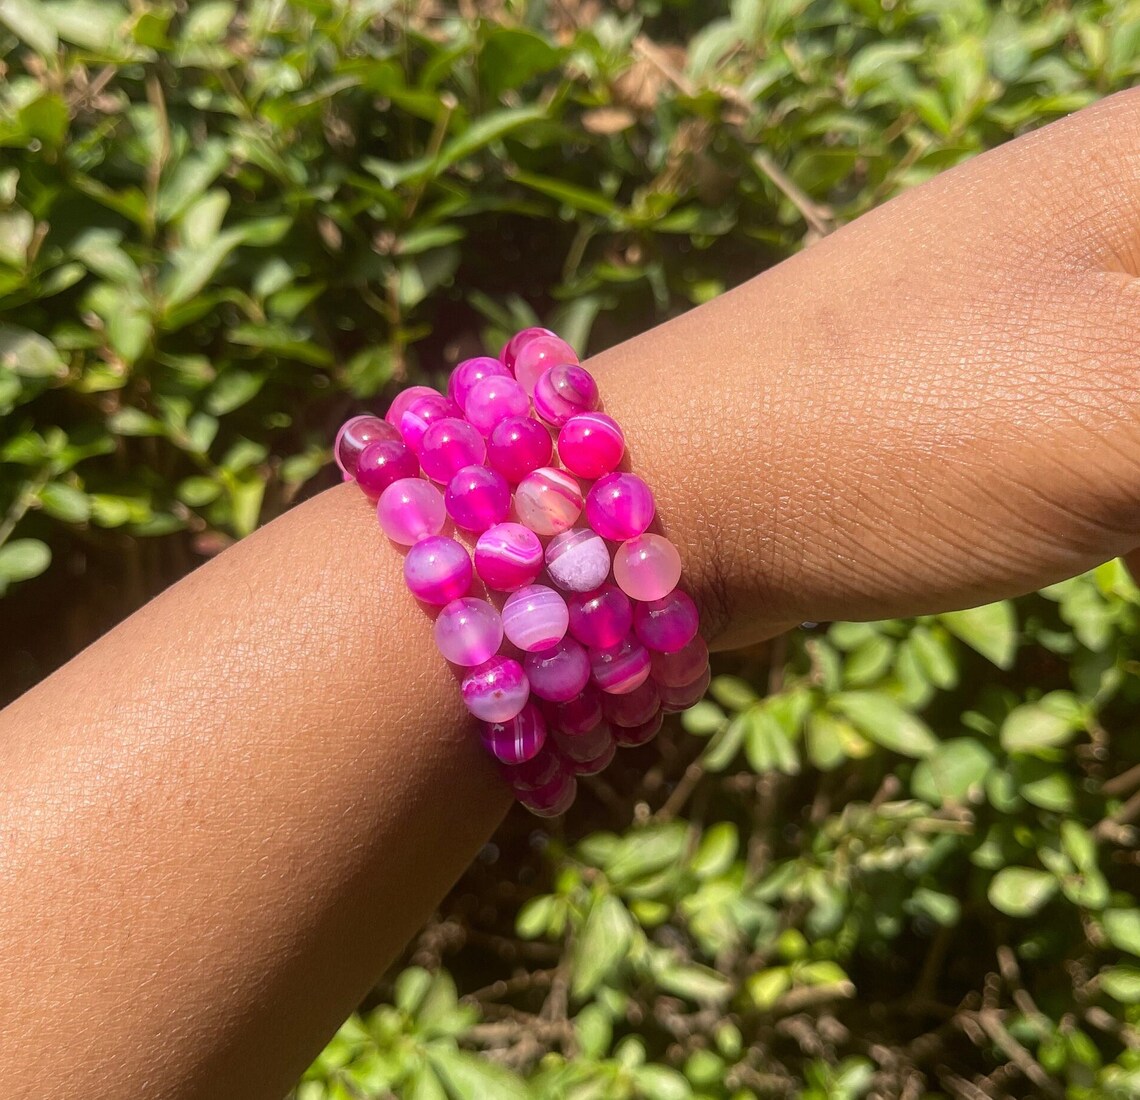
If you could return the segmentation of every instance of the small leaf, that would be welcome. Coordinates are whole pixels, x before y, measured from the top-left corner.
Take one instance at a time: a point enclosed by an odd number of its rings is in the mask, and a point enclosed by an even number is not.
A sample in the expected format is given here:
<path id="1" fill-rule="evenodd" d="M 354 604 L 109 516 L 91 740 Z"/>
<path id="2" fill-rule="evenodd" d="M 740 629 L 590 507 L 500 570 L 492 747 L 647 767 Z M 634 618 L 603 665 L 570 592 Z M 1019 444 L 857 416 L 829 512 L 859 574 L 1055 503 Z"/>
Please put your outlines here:
<path id="1" fill-rule="evenodd" d="M 1010 916 L 1025 917 L 1037 913 L 1056 893 L 1058 886 L 1057 880 L 1049 872 L 1023 867 L 1005 867 L 996 874 L 989 885 L 988 896 L 991 903 L 998 910 Z"/>
<path id="2" fill-rule="evenodd" d="M 946 613 L 939 616 L 940 621 L 958 638 L 1000 668 L 1005 669 L 1012 667 L 1018 644 L 1018 627 L 1014 605 L 1008 600 L 959 611 Z"/>
<path id="3" fill-rule="evenodd" d="M 29 330 L 12 325 L 0 324 L 0 372 L 11 371 L 20 376 L 36 378 L 65 376 L 67 372 L 66 364 L 53 344 L 45 337 Z"/>
<path id="4" fill-rule="evenodd" d="M 1014 708 L 1003 722 L 1000 733 L 1000 741 L 1004 749 L 1009 752 L 1035 751 L 1045 748 L 1053 748 L 1066 744 L 1075 734 L 1077 728 L 1071 720 L 1048 709 L 1040 703 L 1026 703 Z"/>
<path id="5" fill-rule="evenodd" d="M 937 748 L 939 743 L 925 723 L 902 707 L 895 699 L 881 692 L 844 692 L 833 697 L 832 704 L 852 722 L 866 737 L 890 751 L 913 757 L 929 757 Z"/>
<path id="6" fill-rule="evenodd" d="M 41 0 L 5 0 L 0 5 L 0 23 L 4 24 L 20 39 L 25 42 L 43 56 L 54 55 L 58 48 L 58 36 L 48 10 Z"/>
<path id="7" fill-rule="evenodd" d="M 54 482 L 46 485 L 40 490 L 39 497 L 46 512 L 55 518 L 65 522 L 78 523 L 84 522 L 90 517 L 90 504 L 88 498 L 81 490 L 62 482 Z"/>
<path id="8" fill-rule="evenodd" d="M 1140 908 L 1114 909 L 1106 910 L 1101 917 L 1105 933 L 1110 942 L 1119 949 L 1140 956 Z"/>
<path id="9" fill-rule="evenodd" d="M 604 893 L 596 896 L 576 946 L 572 985 L 573 995 L 578 998 L 588 996 L 609 976 L 626 954 L 633 937 L 633 921 L 624 904 L 614 894 Z"/>
<path id="10" fill-rule="evenodd" d="M 736 856 L 739 845 L 739 837 L 736 825 L 731 822 L 724 821 L 713 824 L 706 829 L 699 845 L 690 863 L 690 868 L 699 878 L 711 878 L 725 873 L 731 866 Z"/>
<path id="11" fill-rule="evenodd" d="M 940 744 L 936 750 L 916 767 L 911 781 L 914 794 L 935 806 L 948 801 L 971 801 L 982 794 L 986 777 L 994 764 L 994 756 L 983 744 L 972 738 L 956 738 Z"/>
<path id="12" fill-rule="evenodd" d="M 10 583 L 30 579 L 44 572 L 51 562 L 51 552 L 48 546 L 40 540 L 29 538 L 22 538 L 10 541 L 0 547 L 0 591 Z"/>
<path id="13" fill-rule="evenodd" d="M 1099 987 L 1116 1000 L 1125 1004 L 1140 1004 L 1140 968 L 1126 965 L 1107 967 L 1099 973 Z"/>
<path id="14" fill-rule="evenodd" d="M 516 919 L 516 930 L 518 935 L 525 939 L 535 939 L 547 933 L 559 902 L 553 895 L 542 895 L 530 899 L 522 906 Z"/>
<path id="15" fill-rule="evenodd" d="M 792 985 L 791 970 L 786 967 L 775 967 L 756 973 L 747 979 L 745 985 L 748 994 L 755 1006 L 761 1010 L 771 1008 Z"/>

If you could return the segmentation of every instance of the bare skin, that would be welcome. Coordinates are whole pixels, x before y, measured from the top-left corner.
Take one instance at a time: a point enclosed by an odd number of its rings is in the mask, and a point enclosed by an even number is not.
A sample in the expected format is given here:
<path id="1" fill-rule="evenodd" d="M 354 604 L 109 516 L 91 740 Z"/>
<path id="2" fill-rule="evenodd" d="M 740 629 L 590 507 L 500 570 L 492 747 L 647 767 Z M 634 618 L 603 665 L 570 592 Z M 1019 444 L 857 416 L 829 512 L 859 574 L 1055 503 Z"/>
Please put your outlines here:
<path id="1" fill-rule="evenodd" d="M 432 648 L 429 623 L 403 590 L 399 555 L 378 535 L 370 506 L 348 485 L 303 504 L 186 577 L 0 714 L 0 1093 L 7 1097 L 281 1097 L 490 835 L 509 801 L 465 724 L 452 677 Z M 1056 581 L 1140 545 L 1140 95 L 1120 95 L 917 188 L 745 286 L 592 360 L 609 410 L 627 427 L 633 467 L 648 479 L 704 610 L 707 637 L 721 648 L 756 640 L 803 619 L 880 617 L 962 607 Z"/>

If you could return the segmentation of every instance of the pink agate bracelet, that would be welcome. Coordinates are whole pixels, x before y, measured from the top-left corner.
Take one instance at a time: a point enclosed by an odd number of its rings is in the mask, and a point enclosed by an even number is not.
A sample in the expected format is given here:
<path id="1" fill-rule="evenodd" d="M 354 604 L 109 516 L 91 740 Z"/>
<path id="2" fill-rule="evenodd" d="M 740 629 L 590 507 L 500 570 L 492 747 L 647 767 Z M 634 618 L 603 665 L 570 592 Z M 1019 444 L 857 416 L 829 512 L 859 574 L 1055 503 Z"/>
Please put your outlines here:
<path id="1" fill-rule="evenodd" d="M 438 610 L 433 635 L 444 658 L 462 670 L 462 700 L 480 723 L 482 743 L 495 758 L 521 804 L 542 817 L 566 811 L 576 796 L 576 776 L 600 773 L 612 760 L 617 747 L 647 744 L 661 728 L 663 712 L 685 709 L 701 698 L 709 683 L 708 653 L 693 600 L 679 588 L 681 557 L 670 541 L 648 530 L 656 514 L 653 493 L 637 475 L 617 471 L 626 449 L 619 423 L 598 409 L 598 387 L 571 347 L 548 329 L 529 327 L 511 337 L 498 358 L 479 357 L 459 362 L 450 375 L 447 395 L 419 385 L 399 393 L 383 419 L 365 414 L 348 420 L 337 434 L 334 454 L 346 480 L 354 480 L 376 505 L 380 527 L 392 541 L 407 548 L 403 572 L 411 593 Z M 473 554 L 443 531 L 449 523 L 477 537 Z M 476 573 L 487 590 L 506 595 L 500 605 L 470 594 Z M 557 430 L 557 466 L 551 432 Z"/>

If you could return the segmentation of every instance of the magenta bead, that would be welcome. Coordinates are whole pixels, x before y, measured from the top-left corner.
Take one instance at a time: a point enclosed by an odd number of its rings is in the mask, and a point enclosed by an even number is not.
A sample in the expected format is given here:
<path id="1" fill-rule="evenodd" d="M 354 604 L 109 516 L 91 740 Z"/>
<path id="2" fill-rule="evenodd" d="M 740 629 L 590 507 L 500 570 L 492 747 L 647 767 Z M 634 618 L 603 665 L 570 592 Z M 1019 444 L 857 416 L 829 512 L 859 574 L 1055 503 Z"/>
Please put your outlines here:
<path id="1" fill-rule="evenodd" d="M 625 448 L 624 432 L 613 418 L 599 411 L 574 415 L 561 428 L 558 438 L 558 454 L 563 465 L 574 474 L 586 479 L 596 479 L 614 470 L 620 464 Z"/>
<path id="2" fill-rule="evenodd" d="M 691 642 L 696 635 L 699 625 L 698 609 L 691 597 L 678 588 L 660 599 L 645 603 L 639 602 L 634 605 L 633 626 L 638 639 L 650 650 L 671 653 L 680 650 Z"/>
<path id="3" fill-rule="evenodd" d="M 527 792 L 547 785 L 569 770 L 564 759 L 548 737 L 547 742 L 541 750 L 531 759 L 515 765 L 498 764 L 500 774 L 518 792 Z"/>
<path id="4" fill-rule="evenodd" d="M 482 464 L 486 455 L 485 441 L 477 429 L 467 422 L 459 418 L 449 417 L 433 422 L 422 437 L 419 454 L 420 463 L 425 474 L 433 480 L 445 484 L 461 469 L 468 466 Z"/>
<path id="5" fill-rule="evenodd" d="M 575 773 L 580 776 L 587 776 L 596 775 L 605 770 L 612 762 L 616 754 L 617 745 L 613 735 L 609 734 L 609 740 L 602 751 L 589 759 L 580 761 L 573 761 L 572 766 Z"/>
<path id="6" fill-rule="evenodd" d="M 602 706 L 606 720 L 615 725 L 627 727 L 634 727 L 649 721 L 660 708 L 660 695 L 656 683 L 648 677 L 643 683 L 632 691 L 624 694 L 602 693 Z"/>
<path id="7" fill-rule="evenodd" d="M 583 528 L 575 528 L 555 535 L 545 550 L 545 558 L 548 574 L 557 586 L 565 591 L 586 592 L 597 588 L 606 581 L 610 571 L 611 562 L 609 551 L 603 539 L 594 532 Z"/>
<path id="8" fill-rule="evenodd" d="M 533 401 L 536 413 L 544 420 L 556 427 L 562 427 L 573 415 L 597 409 L 599 397 L 597 384 L 590 373 L 580 365 L 569 363 L 560 363 L 546 369 L 539 378 L 534 388 Z"/>
<path id="9" fill-rule="evenodd" d="M 551 730 L 550 735 L 554 743 L 562 754 L 569 760 L 576 763 L 593 760 L 603 754 L 613 746 L 614 738 L 606 723 L 602 722 L 585 732 L 571 734 L 561 730 Z"/>
<path id="10" fill-rule="evenodd" d="M 517 797 L 521 805 L 537 816 L 547 818 L 559 816 L 569 810 L 575 799 L 577 791 L 577 784 L 574 775 L 569 772 L 561 772 L 556 778 L 546 785 L 537 788 L 516 790 Z"/>
<path id="11" fill-rule="evenodd" d="M 404 563 L 404 576 L 408 588 L 417 598 L 434 605 L 441 606 L 466 595 L 469 591 L 473 577 L 471 560 L 466 549 L 459 542 L 445 536 L 436 535 L 420 540 L 408 550 Z"/>
<path id="12" fill-rule="evenodd" d="M 480 465 L 470 465 L 459 470 L 452 478 L 445 492 L 445 505 L 448 513 L 456 524 L 465 530 L 480 533 L 505 520 L 510 508 L 510 489 L 505 479 L 495 471 Z"/>
<path id="13" fill-rule="evenodd" d="M 434 622 L 433 633 L 437 648 L 448 662 L 464 667 L 481 666 L 495 655 L 503 641 L 503 627 L 499 612 L 487 601 L 472 597 L 462 597 L 444 606 Z"/>
<path id="14" fill-rule="evenodd" d="M 510 370 L 500 360 L 487 356 L 480 356 L 462 361 L 452 370 L 448 382 L 448 395 L 461 409 L 465 408 L 466 400 L 473 386 L 486 377 L 512 377 Z"/>
<path id="15" fill-rule="evenodd" d="M 614 584 L 604 584 L 594 591 L 571 595 L 567 600 L 569 616 L 569 631 L 575 639 L 588 647 L 602 649 L 618 644 L 629 634 L 632 623 L 632 608 L 628 597 Z"/>
<path id="16" fill-rule="evenodd" d="M 651 654 L 653 676 L 660 687 L 679 687 L 690 683 L 699 677 L 709 663 L 709 651 L 703 639 L 698 635 L 676 652 L 655 652 Z"/>
<path id="17" fill-rule="evenodd" d="M 615 725 L 611 727 L 612 734 L 617 744 L 621 747 L 637 747 L 648 743 L 656 737 L 663 725 L 663 713 L 659 710 L 650 720 L 636 727 L 624 727 Z"/>
<path id="18" fill-rule="evenodd" d="M 489 376 L 475 384 L 467 396 L 464 411 L 469 422 L 485 436 L 490 434 L 496 425 L 505 419 L 528 415 L 530 404 L 527 395 L 517 381 L 511 377 Z"/>
<path id="19" fill-rule="evenodd" d="M 594 683 L 603 691 L 615 694 L 625 694 L 633 691 L 644 683 L 649 676 L 651 668 L 649 652 L 636 639 L 628 637 L 616 645 L 602 649 L 591 649 L 589 653 Z"/>
<path id="20" fill-rule="evenodd" d="M 432 424 L 447 418 L 462 418 L 462 413 L 450 399 L 434 391 L 415 398 L 404 407 L 398 426 L 404 442 L 418 455 L 425 435 Z"/>
<path id="21" fill-rule="evenodd" d="M 348 420 L 341 426 L 336 437 L 333 450 L 335 460 L 342 473 L 354 477 L 357 473 L 358 460 L 365 449 L 372 443 L 380 441 L 400 441 L 400 435 L 391 424 L 373 415 L 359 415 Z"/>
<path id="22" fill-rule="evenodd" d="M 660 535 L 645 533 L 623 543 L 615 552 L 613 566 L 615 581 L 631 599 L 647 602 L 663 598 L 675 589 L 681 577 L 681 560 L 678 552 L 669 540 Z"/>
<path id="23" fill-rule="evenodd" d="M 512 592 L 532 583 L 541 571 L 543 563 L 542 545 L 535 533 L 520 523 L 506 522 L 491 527 L 480 536 L 476 544 L 474 556 L 476 570 L 485 584 L 493 590 Z"/>
<path id="24" fill-rule="evenodd" d="M 512 484 L 516 484 L 532 472 L 550 463 L 553 452 L 553 442 L 547 429 L 539 422 L 528 416 L 511 416 L 496 424 L 487 440 L 488 462 Z"/>
<path id="25" fill-rule="evenodd" d="M 576 480 L 564 471 L 551 467 L 543 467 L 529 474 L 518 485 L 515 492 L 515 509 L 521 522 L 540 536 L 551 536 L 571 528 L 579 518 L 584 502 L 580 486 Z"/>
<path id="26" fill-rule="evenodd" d="M 551 330 L 538 326 L 533 326 L 521 330 L 512 335 L 504 346 L 500 353 L 499 359 L 513 374 L 517 354 L 526 343 L 538 336 L 558 336 Z"/>
<path id="27" fill-rule="evenodd" d="M 386 421 L 399 429 L 401 418 L 405 409 L 417 398 L 428 395 L 438 395 L 438 391 L 428 386 L 416 385 L 405 389 L 399 392 L 393 400 L 385 416 Z"/>
<path id="28" fill-rule="evenodd" d="M 572 347 L 559 337 L 552 335 L 537 335 L 523 343 L 514 357 L 514 375 L 528 396 L 534 392 L 538 379 L 546 369 L 557 364 L 579 364 L 579 357 Z"/>
<path id="29" fill-rule="evenodd" d="M 493 756 L 504 764 L 513 765 L 522 763 L 535 757 L 542 748 L 546 740 L 547 732 L 545 722 L 536 704 L 529 700 L 516 716 L 504 722 L 483 723 L 480 733 L 483 744 Z"/>
<path id="30" fill-rule="evenodd" d="M 527 677 L 518 661 L 504 656 L 493 656 L 482 664 L 474 668 L 464 677 L 461 688 L 463 700 L 472 715 L 486 722 L 505 722 L 515 717 L 522 709 L 530 696 L 530 685 Z"/>
<path id="31" fill-rule="evenodd" d="M 566 634 L 568 623 L 568 608 L 560 594 L 545 585 L 532 584 L 513 592 L 504 602 L 501 613 L 506 637 L 519 648 L 527 652 L 537 652 L 553 648 Z"/>
<path id="32" fill-rule="evenodd" d="M 686 710 L 701 700 L 708 688 L 711 681 L 711 672 L 707 665 L 701 675 L 688 684 L 672 687 L 661 686 L 659 690 L 661 695 L 661 703 L 663 711 L 672 712 Z"/>
<path id="33" fill-rule="evenodd" d="M 546 648 L 539 652 L 529 652 L 524 659 L 523 666 L 532 691 L 538 697 L 556 703 L 565 703 L 577 697 L 587 685 L 591 674 L 591 666 L 585 648 L 572 639 L 564 637 L 552 647 Z"/>
<path id="34" fill-rule="evenodd" d="M 642 479 L 631 473 L 610 473 L 597 480 L 587 494 L 585 511 L 590 527 L 605 539 L 621 542 L 643 534 L 654 517 L 655 505 L 652 492 Z"/>
<path id="35" fill-rule="evenodd" d="M 571 734 L 583 733 L 597 726 L 603 719 L 602 694 L 592 684 L 587 684 L 578 695 L 567 701 L 549 706 L 546 711 L 550 725 Z"/>
<path id="36" fill-rule="evenodd" d="M 395 439 L 382 439 L 368 444 L 357 458 L 356 480 L 360 487 L 370 499 L 377 500 L 384 490 L 395 481 L 406 478 L 415 478 L 419 473 L 419 464 L 414 454 L 399 438 L 397 433 Z M 395 433 L 395 429 L 385 422 L 385 426 Z"/>
<path id="37" fill-rule="evenodd" d="M 381 493 L 377 506 L 378 521 L 385 534 L 396 543 L 410 546 L 427 537 L 437 535 L 441 530 L 447 517 L 443 497 L 438 488 L 422 478 L 403 478 L 392 483 Z"/>

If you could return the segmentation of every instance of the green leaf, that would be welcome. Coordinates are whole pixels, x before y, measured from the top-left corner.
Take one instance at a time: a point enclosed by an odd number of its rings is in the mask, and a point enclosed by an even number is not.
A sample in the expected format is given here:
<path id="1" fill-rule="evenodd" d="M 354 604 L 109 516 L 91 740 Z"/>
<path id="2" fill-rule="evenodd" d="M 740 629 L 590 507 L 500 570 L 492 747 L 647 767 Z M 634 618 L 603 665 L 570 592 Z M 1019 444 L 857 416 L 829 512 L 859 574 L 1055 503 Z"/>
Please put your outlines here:
<path id="1" fill-rule="evenodd" d="M 1129 909 L 1109 909 L 1103 913 L 1101 918 L 1105 934 L 1112 945 L 1121 950 L 1140 956 L 1140 907 Z"/>
<path id="2" fill-rule="evenodd" d="M 749 977 L 745 983 L 746 990 L 754 1005 L 762 1011 L 769 1009 L 791 988 L 792 983 L 791 970 L 787 967 L 777 967 L 761 971 Z"/>
<path id="3" fill-rule="evenodd" d="M 0 23 L 4 24 L 20 39 L 25 42 L 43 56 L 54 55 L 58 48 L 58 36 L 49 12 L 42 0 L 4 0 L 0 5 Z"/>
<path id="4" fill-rule="evenodd" d="M 710 683 L 709 692 L 715 700 L 723 706 L 731 710 L 742 710 L 757 701 L 758 696 L 752 685 L 739 677 L 727 675 L 717 675 Z"/>
<path id="5" fill-rule="evenodd" d="M 1121 965 L 1104 968 L 1099 975 L 1099 986 L 1114 999 L 1125 1004 L 1140 1004 L 1140 967 Z"/>
<path id="6" fill-rule="evenodd" d="M 683 713 L 681 720 L 683 728 L 689 733 L 699 736 L 709 736 L 724 726 L 726 715 L 720 706 L 708 699 L 704 699 L 699 701 Z"/>
<path id="7" fill-rule="evenodd" d="M 587 997 L 605 980 L 624 958 L 632 941 L 634 927 L 632 918 L 620 899 L 609 893 L 602 893 L 596 896 L 576 945 L 572 982 L 572 993 L 577 998 Z"/>
<path id="8" fill-rule="evenodd" d="M 51 552 L 48 546 L 40 540 L 29 538 L 13 539 L 0 546 L 0 592 L 11 583 L 30 579 L 46 571 L 51 561 Z"/>
<path id="9" fill-rule="evenodd" d="M 1018 644 L 1018 627 L 1015 608 L 1010 600 L 959 611 L 946 613 L 939 616 L 940 621 L 958 638 L 1000 668 L 1005 669 L 1012 667 Z"/>
<path id="10" fill-rule="evenodd" d="M 1078 728 L 1071 718 L 1060 715 L 1039 703 L 1024 703 L 1011 711 L 1003 723 L 1000 732 L 1000 743 L 1007 752 L 1033 752 L 1038 750 L 1057 747 L 1068 743 L 1076 733 Z"/>
<path id="11" fill-rule="evenodd" d="M 171 268 L 167 271 L 160 282 L 160 291 L 164 304 L 164 311 L 168 315 L 179 305 L 196 296 L 213 277 L 237 245 L 241 243 L 243 235 L 241 230 L 231 229 L 221 233 L 205 247 L 188 251 L 181 251 L 173 255 Z"/>
<path id="12" fill-rule="evenodd" d="M 1034 915 L 1053 897 L 1058 888 L 1058 882 L 1053 875 L 1045 871 L 1015 866 L 1003 868 L 992 879 L 988 889 L 988 897 L 992 905 L 1001 912 L 1014 917 L 1025 917 Z"/>
<path id="13" fill-rule="evenodd" d="M 977 800 L 983 796 L 985 778 L 994 764 L 994 756 L 983 744 L 972 738 L 958 738 L 941 743 L 933 753 L 916 767 L 911 780 L 914 795 L 936 806 L 948 801 L 959 802 Z"/>
<path id="14" fill-rule="evenodd" d="M 67 375 L 67 366 L 53 344 L 45 337 L 29 330 L 12 325 L 0 324 L 0 371 L 11 371 L 23 377 L 34 378 L 62 377 Z"/>
<path id="15" fill-rule="evenodd" d="M 849 719 L 861 733 L 874 742 L 891 751 L 914 757 L 928 756 L 936 750 L 939 743 L 927 725 L 888 695 L 878 692 L 844 692 L 833 696 L 831 704 Z"/>
<path id="16" fill-rule="evenodd" d="M 678 1071 L 660 1064 L 646 1064 L 633 1069 L 632 1076 L 641 1095 L 648 1100 L 689 1100 L 693 1095 L 692 1088 L 686 1078 Z"/>
<path id="17" fill-rule="evenodd" d="M 525 939 L 535 939 L 547 934 L 560 900 L 552 895 L 540 895 L 530 899 L 522 906 L 516 919 L 516 930 L 518 935 Z"/>
<path id="18" fill-rule="evenodd" d="M 653 825 L 628 833 L 615 848 L 611 858 L 606 861 L 604 868 L 609 878 L 616 884 L 623 885 L 678 863 L 682 856 L 687 842 L 687 829 L 678 822 L 662 825 Z"/>
<path id="19" fill-rule="evenodd" d="M 605 196 L 559 179 L 545 177 L 522 171 L 516 171 L 510 176 L 513 181 L 557 200 L 576 210 L 613 220 L 620 219 L 621 209 L 613 200 Z"/>
<path id="20" fill-rule="evenodd" d="M 90 504 L 88 498 L 81 490 L 62 482 L 53 482 L 44 486 L 39 493 L 39 498 L 45 511 L 50 515 L 64 522 L 77 523 L 85 522 L 90 517 Z"/>
<path id="21" fill-rule="evenodd" d="M 725 873 L 731 866 L 736 856 L 739 846 L 739 833 L 736 825 L 731 822 L 723 821 L 709 826 L 705 831 L 700 843 L 690 862 L 690 870 L 700 878 L 712 878 Z"/>

